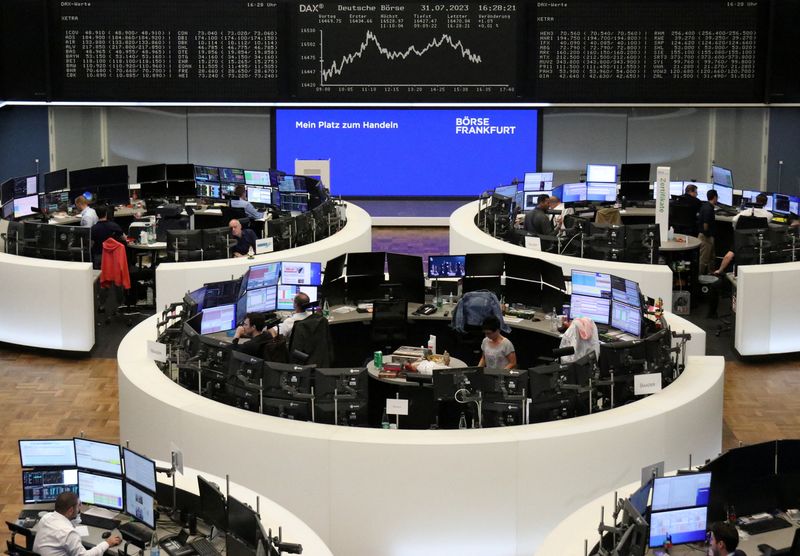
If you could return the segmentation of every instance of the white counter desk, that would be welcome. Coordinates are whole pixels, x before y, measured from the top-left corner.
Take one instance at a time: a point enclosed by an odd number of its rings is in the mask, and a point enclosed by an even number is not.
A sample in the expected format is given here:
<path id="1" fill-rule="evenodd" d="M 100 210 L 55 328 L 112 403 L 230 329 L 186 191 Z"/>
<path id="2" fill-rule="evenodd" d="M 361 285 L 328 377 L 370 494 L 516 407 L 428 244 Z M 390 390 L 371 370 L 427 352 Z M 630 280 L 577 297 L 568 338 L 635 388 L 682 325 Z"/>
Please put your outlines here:
<path id="1" fill-rule="evenodd" d="M 0 253 L 0 341 L 26 346 L 70 351 L 89 352 L 95 344 L 93 287 L 94 277 L 91 263 L 46 260 Z"/>
<path id="2" fill-rule="evenodd" d="M 698 462 L 716 455 L 722 446 L 723 359 L 719 357 L 690 357 L 684 374 L 661 393 L 607 412 L 561 421 L 495 429 L 422 431 L 349 428 L 287 420 L 244 411 L 199 396 L 170 381 L 147 357 L 146 340 L 155 338 L 155 316 L 135 327 L 121 343 L 118 354 L 120 399 L 120 437 L 145 454 L 169 454 L 171 442 L 182 449 L 186 461 L 197 462 L 214 474 L 230 473 L 238 483 L 269 497 L 311 526 L 334 553 L 348 556 L 399 555 L 531 555 L 559 522 L 588 501 L 640 476 L 640 468 L 660 460 L 672 469 L 684 464 L 690 452 Z"/>
<path id="3" fill-rule="evenodd" d="M 654 265 L 596 260 L 530 250 L 493 237 L 479 228 L 475 223 L 479 201 L 474 201 L 454 211 L 450 218 L 450 253 L 459 255 L 469 253 L 489 253 L 500 252 L 537 258 L 561 266 L 564 272 L 568 274 L 574 269 L 595 272 L 609 273 L 638 282 L 643 293 L 650 297 L 663 299 L 665 307 L 672 307 L 672 271 L 665 265 Z"/>
<path id="4" fill-rule="evenodd" d="M 347 223 L 340 231 L 329 237 L 300 247 L 259 255 L 252 258 L 245 257 L 193 262 L 161 263 L 156 270 L 156 308 L 161 309 L 173 302 L 181 300 L 186 292 L 199 288 L 206 283 L 227 280 L 240 276 L 252 265 L 274 261 L 290 261 L 325 262 L 347 252 L 372 251 L 371 232 L 371 220 L 367 212 L 352 203 L 347 203 Z"/>

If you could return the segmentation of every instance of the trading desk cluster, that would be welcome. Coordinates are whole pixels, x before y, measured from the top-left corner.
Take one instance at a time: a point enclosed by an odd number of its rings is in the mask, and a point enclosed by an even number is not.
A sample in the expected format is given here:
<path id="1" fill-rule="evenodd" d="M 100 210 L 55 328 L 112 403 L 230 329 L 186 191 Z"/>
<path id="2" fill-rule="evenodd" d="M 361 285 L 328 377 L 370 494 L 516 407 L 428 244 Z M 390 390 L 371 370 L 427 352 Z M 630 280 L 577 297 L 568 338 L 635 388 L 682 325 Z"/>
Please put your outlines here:
<path id="1" fill-rule="evenodd" d="M 155 242 L 165 242 L 166 261 L 201 260 L 230 257 L 231 234 L 227 221 L 237 217 L 244 227 L 273 238 L 273 250 L 285 249 L 314 242 L 339 231 L 344 219 L 331 200 L 325 187 L 317 179 L 291 175 L 275 170 L 251 170 L 182 164 L 158 164 L 137 167 L 137 184 L 130 186 L 127 165 L 92 168 L 74 171 L 60 170 L 44 174 L 11 178 L 0 185 L 0 201 L 3 219 L 10 220 L 5 238 L 5 252 L 19 255 L 60 260 L 89 261 L 90 230 L 56 224 L 77 224 L 81 219 L 75 206 L 76 199 L 81 196 L 89 204 L 123 208 L 108 215 L 123 226 L 133 223 L 128 233 L 145 247 Z M 151 208 L 152 225 L 144 219 L 143 201 Z M 124 209 L 132 203 L 137 204 L 138 210 Z M 270 217 L 265 230 L 262 223 Z"/>
<path id="2" fill-rule="evenodd" d="M 618 501 L 612 524 L 601 524 L 600 533 L 603 539 L 590 554 L 618 554 L 622 556 L 644 556 L 650 549 L 674 546 L 671 553 L 682 554 L 680 545 L 704 552 L 713 522 L 728 522 L 738 530 L 739 546 L 745 553 L 778 556 L 794 556 L 800 548 L 800 513 L 797 509 L 800 505 L 800 440 L 777 440 L 730 450 L 696 470 L 679 470 L 676 476 L 662 477 L 657 473 L 644 479 L 641 487 L 627 498 Z M 735 547 L 728 546 L 730 555 Z"/>
<path id="3" fill-rule="evenodd" d="M 220 556 L 219 541 L 212 544 L 209 540 L 221 532 L 225 533 L 225 553 L 232 556 L 276 555 L 287 549 L 280 540 L 266 531 L 256 510 L 220 490 L 218 486 L 198 475 L 199 501 L 182 492 L 180 498 L 174 488 L 157 481 L 156 472 L 175 473 L 175 468 L 157 468 L 155 461 L 119 445 L 76 437 L 72 439 L 20 439 L 19 444 L 22 473 L 23 501 L 26 506 L 19 516 L 18 527 L 37 533 L 40 515 L 48 510 L 52 511 L 54 502 L 62 492 L 76 493 L 83 505 L 79 521 L 90 529 L 89 535 L 84 537 L 84 544 L 95 545 L 110 535 L 102 530 L 120 535 L 125 542 L 143 550 L 157 543 L 171 556 L 189 556 L 195 554 Z M 180 530 L 179 535 L 164 536 L 176 527 Z M 30 538 L 30 532 L 12 529 Z M 302 548 L 298 545 L 289 545 L 295 549 Z"/>
<path id="4" fill-rule="evenodd" d="M 660 235 L 658 225 L 653 223 L 616 225 L 613 220 L 600 224 L 589 222 L 585 216 L 597 218 L 596 212 L 605 207 L 654 209 L 657 188 L 650 181 L 651 164 L 622 164 L 619 174 L 614 164 L 588 164 L 585 182 L 565 183 L 553 188 L 553 172 L 526 173 L 524 182 L 499 187 L 483 195 L 477 226 L 496 237 L 525 247 L 528 237 L 540 237 L 542 251 L 596 259 L 655 264 L 659 262 Z M 767 201 L 763 208 L 774 213 L 773 226 L 766 223 L 737 229 L 731 250 L 736 250 L 737 264 L 753 264 L 794 261 L 800 257 L 797 227 L 777 226 L 796 219 L 800 213 L 800 197 L 745 189 L 734 189 L 732 172 L 724 167 L 711 166 L 711 182 L 685 181 L 670 181 L 669 188 L 673 206 L 670 212 L 670 226 L 683 233 L 698 235 L 697 213 L 701 201 L 706 201 L 708 191 L 715 190 L 719 196 L 715 212 L 724 217 L 734 216 L 738 209 L 753 205 L 760 194 L 766 194 Z M 514 218 L 517 213 L 536 210 L 540 195 L 558 198 L 559 204 L 551 203 L 543 209 L 553 222 L 561 222 L 550 235 L 514 227 Z M 694 186 L 697 197 L 685 206 L 687 186 Z"/>
<path id="5" fill-rule="evenodd" d="M 381 411 L 385 403 L 384 384 L 375 367 L 367 374 L 374 351 L 387 356 L 432 331 L 432 325 L 450 325 L 449 331 L 437 330 L 443 340 L 439 347 L 478 361 L 483 334 L 480 322 L 458 323 L 459 306 L 450 301 L 442 314 L 435 304 L 420 305 L 426 294 L 421 257 L 381 253 L 348 253 L 328 262 L 323 278 L 320 262 L 271 262 L 253 266 L 239 279 L 206 284 L 163 312 L 157 338 L 168 347 L 168 360 L 160 366 L 171 379 L 198 394 L 251 411 L 293 419 L 352 426 L 377 426 L 385 421 Z M 599 348 L 564 364 L 552 356 L 543 364 L 521 345 L 518 354 L 521 369 L 495 369 L 467 366 L 438 370 L 427 376 L 402 367 L 400 387 L 413 386 L 402 393 L 416 398 L 414 428 L 454 428 L 470 417 L 475 426 L 502 426 L 560 419 L 607 409 L 636 400 L 635 376 L 646 373 L 659 377 L 660 386 L 669 385 L 682 372 L 681 347 L 672 348 L 673 337 L 663 321 L 646 318 L 647 306 L 636 282 L 607 274 L 572 271 L 570 304 L 563 304 L 565 280 L 560 268 L 537 259 L 499 254 L 431 257 L 428 265 L 434 299 L 442 299 L 443 284 L 450 284 L 451 297 L 460 295 L 454 279 L 462 278 L 462 294 L 482 289 L 484 299 L 501 311 L 497 296 L 484 288 L 498 289 L 511 307 L 505 309 L 521 335 L 520 344 L 542 345 L 541 337 L 558 340 L 556 313 L 592 319 L 603 331 Z M 232 348 L 231 336 L 248 314 L 265 312 L 266 334 L 281 321 L 276 311 L 293 310 L 297 293 L 306 293 L 310 305 L 294 309 L 308 310 L 322 303 L 322 314 L 296 322 L 288 342 L 278 334 L 254 356 Z M 315 320 L 313 345 L 343 338 L 311 358 L 296 332 Z M 545 328 L 535 328 L 537 309 L 544 298 L 556 304 Z M 392 316 L 395 335 L 375 337 L 374 332 Z M 361 326 L 350 338 L 330 332 L 350 325 Z M 373 343 L 364 342 L 364 324 L 372 323 Z M 419 329 L 428 324 L 413 337 L 407 333 L 409 320 Z M 389 281 L 385 281 L 384 262 L 389 261 Z M 464 275 L 475 271 L 474 282 Z M 340 303 L 358 303 L 358 308 Z"/>

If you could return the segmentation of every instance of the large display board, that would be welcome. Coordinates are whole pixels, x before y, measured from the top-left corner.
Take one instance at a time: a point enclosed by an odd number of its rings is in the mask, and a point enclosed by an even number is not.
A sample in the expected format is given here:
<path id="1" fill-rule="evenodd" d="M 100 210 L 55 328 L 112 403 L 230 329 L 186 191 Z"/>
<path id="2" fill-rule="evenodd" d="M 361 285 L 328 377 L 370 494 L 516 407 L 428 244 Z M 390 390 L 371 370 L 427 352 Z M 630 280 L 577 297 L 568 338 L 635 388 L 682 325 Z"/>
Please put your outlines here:
<path id="1" fill-rule="evenodd" d="M 50 2 L 53 87 L 53 97 L 61 99 L 117 100 L 121 98 L 143 100 L 255 100 L 275 97 L 277 93 L 279 53 L 277 3 L 247 0 L 227 0 L 223 2 L 209 2 L 205 0 L 183 0 L 166 2 L 161 0 L 104 0 L 106 1 L 66 2 L 54 1 Z"/>
<path id="2" fill-rule="evenodd" d="M 800 82 L 793 78 L 794 62 L 800 54 L 795 22 L 798 11 L 796 0 L 453 0 L 424 2 L 411 0 L 328 2 L 237 0 L 214 2 L 203 0 L 80 0 L 7 0 L 0 3 L 2 98 L 14 100 L 239 102 L 348 101 L 426 102 L 695 103 L 790 101 L 800 98 Z"/>

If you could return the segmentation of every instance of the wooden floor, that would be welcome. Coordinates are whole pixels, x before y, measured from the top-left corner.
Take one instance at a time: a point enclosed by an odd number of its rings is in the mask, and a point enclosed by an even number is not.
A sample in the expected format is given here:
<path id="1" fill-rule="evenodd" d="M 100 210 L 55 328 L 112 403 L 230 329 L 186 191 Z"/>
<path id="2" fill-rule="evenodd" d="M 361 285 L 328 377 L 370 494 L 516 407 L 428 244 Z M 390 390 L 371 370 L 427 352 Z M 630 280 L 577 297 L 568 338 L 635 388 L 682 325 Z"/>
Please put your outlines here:
<path id="1" fill-rule="evenodd" d="M 57 357 L 38 351 L 0 344 L 0 492 L 0 520 L 13 520 L 21 507 L 20 469 L 17 439 L 28 437 L 45 437 L 68 438 L 84 432 L 88 438 L 119 442 L 119 427 L 116 361 L 112 359 Z M 723 449 L 729 449 L 741 442 L 749 444 L 779 438 L 800 438 L 800 361 L 796 358 L 782 358 L 777 361 L 756 364 L 728 361 L 726 367 L 723 435 Z M 416 228 L 409 230 L 384 230 L 374 234 L 375 249 L 416 254 L 439 254 L 448 252 L 447 235 L 441 230 Z"/>

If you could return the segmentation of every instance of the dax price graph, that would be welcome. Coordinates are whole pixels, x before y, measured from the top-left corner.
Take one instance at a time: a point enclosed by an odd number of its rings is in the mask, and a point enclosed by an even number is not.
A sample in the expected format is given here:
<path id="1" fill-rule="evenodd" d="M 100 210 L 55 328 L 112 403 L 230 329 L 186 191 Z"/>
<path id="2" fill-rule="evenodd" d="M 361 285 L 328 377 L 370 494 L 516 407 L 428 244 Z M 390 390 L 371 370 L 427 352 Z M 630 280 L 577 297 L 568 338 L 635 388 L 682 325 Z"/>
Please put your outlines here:
<path id="1" fill-rule="evenodd" d="M 415 100 L 433 100 L 493 97 L 510 98 L 518 96 L 517 53 L 520 14 L 516 3 L 427 3 L 415 2 L 392 4 L 367 2 L 355 4 L 297 4 L 294 16 L 297 58 L 296 93 L 299 98 L 322 99 L 375 99 L 404 97 Z"/>

